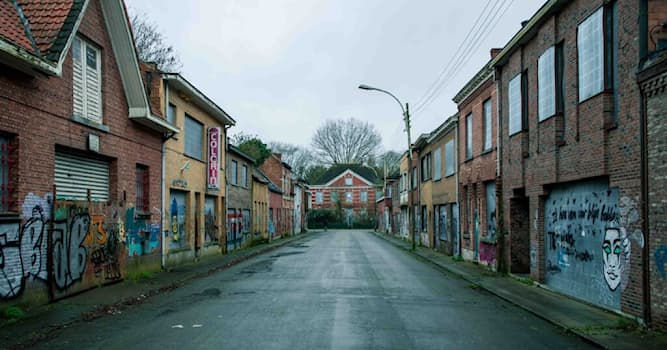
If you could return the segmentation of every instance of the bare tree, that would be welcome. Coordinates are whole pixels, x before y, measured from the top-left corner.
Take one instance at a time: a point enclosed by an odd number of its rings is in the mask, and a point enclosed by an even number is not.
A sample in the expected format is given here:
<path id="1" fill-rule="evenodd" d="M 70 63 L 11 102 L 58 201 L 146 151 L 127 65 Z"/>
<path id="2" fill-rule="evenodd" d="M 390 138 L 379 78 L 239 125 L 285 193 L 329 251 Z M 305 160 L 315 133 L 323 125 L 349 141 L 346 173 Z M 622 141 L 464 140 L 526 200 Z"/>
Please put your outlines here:
<path id="1" fill-rule="evenodd" d="M 272 142 L 268 145 L 272 152 L 276 152 L 282 154 L 282 161 L 288 164 L 292 167 L 292 173 L 298 177 L 304 177 L 308 168 L 313 164 L 314 160 L 311 154 L 311 152 L 303 147 L 294 144 L 279 142 Z"/>
<path id="2" fill-rule="evenodd" d="M 322 163 L 329 164 L 354 163 L 367 163 L 370 159 L 374 158 L 381 144 L 381 137 L 378 131 L 369 123 L 350 118 L 346 120 L 327 120 L 324 125 L 317 129 L 312 140 L 312 146 L 316 156 Z"/>
<path id="3" fill-rule="evenodd" d="M 384 176 L 388 176 L 400 170 L 400 162 L 402 154 L 395 151 L 390 150 L 383 153 L 378 156 L 375 162 L 376 169 Z M 386 168 L 386 174 L 384 173 Z"/>
<path id="4" fill-rule="evenodd" d="M 142 12 L 135 12 L 130 19 L 138 55 L 140 60 L 144 62 L 151 62 L 156 63 L 159 70 L 166 72 L 179 72 L 182 67 L 180 60 L 172 45 L 167 44 L 165 38 L 160 31 L 158 27 L 154 22 L 150 20 L 146 13 Z"/>

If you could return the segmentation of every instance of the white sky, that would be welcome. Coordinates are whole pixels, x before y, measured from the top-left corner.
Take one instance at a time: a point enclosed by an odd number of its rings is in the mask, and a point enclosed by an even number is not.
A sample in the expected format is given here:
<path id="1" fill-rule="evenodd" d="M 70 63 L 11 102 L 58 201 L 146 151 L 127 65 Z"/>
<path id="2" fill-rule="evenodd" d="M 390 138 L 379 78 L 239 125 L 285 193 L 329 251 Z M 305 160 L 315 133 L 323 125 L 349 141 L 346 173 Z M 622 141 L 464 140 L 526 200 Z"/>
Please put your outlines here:
<path id="1" fill-rule="evenodd" d="M 178 52 L 183 64 L 182 74 L 237 121 L 230 134 L 241 132 L 259 135 L 264 142 L 279 141 L 308 146 L 315 130 L 326 120 L 352 117 L 372 123 L 382 134 L 384 148 L 402 151 L 407 145 L 400 108 L 390 97 L 380 93 L 360 90 L 356 86 L 363 83 L 390 91 L 414 110 L 442 71 L 446 67 L 484 9 L 494 9 L 479 32 L 483 40 L 474 41 L 478 47 L 465 56 L 457 73 L 445 82 L 434 101 L 412 116 L 413 142 L 419 134 L 431 131 L 457 110 L 451 98 L 490 59 L 489 48 L 504 46 L 520 28 L 520 22 L 529 18 L 543 4 L 543 0 L 355 0 L 191 0 L 125 0 L 129 8 L 147 13 Z"/>

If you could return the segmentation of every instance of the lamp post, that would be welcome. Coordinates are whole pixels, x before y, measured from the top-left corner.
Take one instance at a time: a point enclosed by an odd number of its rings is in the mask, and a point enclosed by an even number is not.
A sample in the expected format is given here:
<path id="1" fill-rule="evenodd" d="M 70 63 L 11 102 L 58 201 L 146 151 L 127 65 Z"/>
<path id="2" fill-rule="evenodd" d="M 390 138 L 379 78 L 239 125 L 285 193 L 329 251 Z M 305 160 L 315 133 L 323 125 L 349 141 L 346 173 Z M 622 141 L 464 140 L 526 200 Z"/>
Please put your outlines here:
<path id="1" fill-rule="evenodd" d="M 410 214 L 413 209 L 412 204 L 412 149 L 410 127 L 410 122 L 409 107 L 408 103 L 405 103 L 405 108 L 398 98 L 388 91 L 370 86 L 362 83 L 358 88 L 363 90 L 376 91 L 384 93 L 390 96 L 398 103 L 402 110 L 405 124 L 405 129 L 407 134 L 408 148 L 408 170 L 407 175 L 408 197 L 408 223 L 409 225 L 408 230 L 412 237 L 412 249 L 416 251 L 416 239 L 414 231 L 414 213 Z"/>

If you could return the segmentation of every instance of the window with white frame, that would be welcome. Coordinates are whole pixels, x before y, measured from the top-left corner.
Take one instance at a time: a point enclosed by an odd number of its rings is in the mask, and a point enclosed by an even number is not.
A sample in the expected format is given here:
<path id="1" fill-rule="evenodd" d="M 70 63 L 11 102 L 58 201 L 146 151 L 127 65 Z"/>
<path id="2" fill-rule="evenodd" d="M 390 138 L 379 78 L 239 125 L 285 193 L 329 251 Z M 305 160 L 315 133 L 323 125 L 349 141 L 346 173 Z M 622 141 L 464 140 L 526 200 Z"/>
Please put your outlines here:
<path id="1" fill-rule="evenodd" d="M 353 185 L 353 181 L 352 177 L 346 177 L 345 180 L 345 185 L 347 186 L 351 186 Z"/>
<path id="2" fill-rule="evenodd" d="M 577 31 L 578 71 L 579 102 L 583 101 L 592 96 L 603 91 L 604 85 L 604 44 L 603 21 L 603 10 L 601 7 L 580 24 Z"/>
<path id="3" fill-rule="evenodd" d="M 241 178 L 240 182 L 241 186 L 248 188 L 248 172 L 247 167 L 246 165 L 242 165 L 241 172 Z"/>
<path id="4" fill-rule="evenodd" d="M 203 138 L 204 130 L 203 125 L 193 118 L 186 114 L 185 117 L 185 146 L 184 153 L 188 156 L 199 160 L 203 160 Z"/>
<path id="5" fill-rule="evenodd" d="M 346 192 L 346 203 L 352 203 L 353 201 L 353 196 L 352 192 L 348 192 L 350 191 Z"/>
<path id="6" fill-rule="evenodd" d="M 512 135 L 522 130 L 522 102 L 521 79 L 522 75 L 518 74 L 509 82 L 508 89 L 508 99 L 509 101 L 508 105 L 509 125 L 509 134 Z"/>
<path id="7" fill-rule="evenodd" d="M 538 59 L 538 120 L 542 121 L 555 114 L 556 107 L 555 88 L 555 47 L 551 45 Z"/>
<path id="8" fill-rule="evenodd" d="M 332 204 L 336 204 L 339 200 L 339 193 L 335 191 L 331 191 L 333 192 L 330 192 L 330 199 Z"/>
<path id="9" fill-rule="evenodd" d="M 102 94 L 101 51 L 91 43 L 79 37 L 75 37 L 72 43 L 73 71 L 73 111 L 74 115 L 87 119 L 96 123 L 102 124 Z"/>
<path id="10" fill-rule="evenodd" d="M 472 152 L 473 144 L 472 140 L 473 136 L 472 123 L 472 115 L 470 112 L 466 117 L 466 159 L 468 159 L 472 158 Z"/>
<path id="11" fill-rule="evenodd" d="M 315 200 L 317 204 L 322 204 L 323 202 L 323 192 L 316 192 L 316 200 Z"/>
<path id="12" fill-rule="evenodd" d="M 490 98 L 484 101 L 483 107 L 484 127 L 484 150 L 489 150 L 492 146 L 492 104 Z"/>
<path id="13" fill-rule="evenodd" d="M 361 192 L 360 193 L 360 201 L 364 203 L 368 202 L 368 193 L 367 191 L 363 191 Z"/>
<path id="14" fill-rule="evenodd" d="M 441 163 L 442 158 L 441 156 L 442 152 L 440 147 L 438 147 L 433 153 L 433 180 L 436 181 L 441 179 Z"/>
<path id="15" fill-rule="evenodd" d="M 455 141 L 451 140 L 445 144 L 445 176 L 450 176 L 454 174 L 455 170 L 454 163 L 455 163 L 454 154 L 454 142 Z"/>

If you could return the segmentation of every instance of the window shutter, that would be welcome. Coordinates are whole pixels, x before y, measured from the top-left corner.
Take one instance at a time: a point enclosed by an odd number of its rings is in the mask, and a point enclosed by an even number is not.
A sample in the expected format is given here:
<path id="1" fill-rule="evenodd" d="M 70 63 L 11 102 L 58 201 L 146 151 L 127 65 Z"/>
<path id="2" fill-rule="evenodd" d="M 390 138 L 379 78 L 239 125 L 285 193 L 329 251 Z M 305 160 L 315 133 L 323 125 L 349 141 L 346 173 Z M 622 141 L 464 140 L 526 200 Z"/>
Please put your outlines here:
<path id="1" fill-rule="evenodd" d="M 71 155 L 64 153 L 56 152 L 55 167 L 56 198 L 70 200 L 87 200 L 87 192 L 90 188 L 91 194 L 92 201 L 107 201 L 109 197 L 109 163 L 105 161 Z"/>
<path id="2" fill-rule="evenodd" d="M 84 81 L 83 74 L 81 46 L 82 44 L 79 38 L 75 38 L 72 45 L 73 65 L 73 111 L 76 116 L 85 117 L 84 104 Z"/>
<path id="3" fill-rule="evenodd" d="M 100 60 L 100 55 L 98 50 L 87 44 L 85 49 L 86 93 L 86 117 L 97 123 L 102 123 L 101 106 L 101 97 Z"/>

